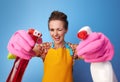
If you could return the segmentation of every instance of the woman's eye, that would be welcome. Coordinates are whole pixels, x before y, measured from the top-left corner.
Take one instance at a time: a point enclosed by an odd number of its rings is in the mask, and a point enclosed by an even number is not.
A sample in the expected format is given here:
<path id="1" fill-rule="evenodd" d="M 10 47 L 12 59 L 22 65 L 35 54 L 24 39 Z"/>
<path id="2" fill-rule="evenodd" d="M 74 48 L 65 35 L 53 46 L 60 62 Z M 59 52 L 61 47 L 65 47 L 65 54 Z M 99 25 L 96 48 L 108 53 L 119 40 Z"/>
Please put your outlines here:
<path id="1" fill-rule="evenodd" d="M 50 31 L 55 31 L 52 29 L 50 29 Z"/>
<path id="2" fill-rule="evenodd" d="M 50 31 L 54 31 L 54 29 L 50 29 Z"/>
<path id="3" fill-rule="evenodd" d="M 62 31 L 62 29 L 58 29 L 58 31 Z"/>

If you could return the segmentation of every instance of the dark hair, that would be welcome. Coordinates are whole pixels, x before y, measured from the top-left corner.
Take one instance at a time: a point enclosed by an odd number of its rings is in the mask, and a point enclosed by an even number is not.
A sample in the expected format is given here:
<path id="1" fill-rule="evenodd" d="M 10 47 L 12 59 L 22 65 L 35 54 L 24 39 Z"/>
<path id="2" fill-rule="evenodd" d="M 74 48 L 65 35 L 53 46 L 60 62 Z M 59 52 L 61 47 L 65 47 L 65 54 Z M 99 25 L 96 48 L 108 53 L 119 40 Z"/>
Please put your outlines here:
<path id="1" fill-rule="evenodd" d="M 64 22 L 64 25 L 65 29 L 68 29 L 68 25 L 67 16 L 65 13 L 57 11 L 53 11 L 50 16 L 48 22 L 48 28 L 49 26 L 49 22 L 53 20 L 59 20 Z"/>

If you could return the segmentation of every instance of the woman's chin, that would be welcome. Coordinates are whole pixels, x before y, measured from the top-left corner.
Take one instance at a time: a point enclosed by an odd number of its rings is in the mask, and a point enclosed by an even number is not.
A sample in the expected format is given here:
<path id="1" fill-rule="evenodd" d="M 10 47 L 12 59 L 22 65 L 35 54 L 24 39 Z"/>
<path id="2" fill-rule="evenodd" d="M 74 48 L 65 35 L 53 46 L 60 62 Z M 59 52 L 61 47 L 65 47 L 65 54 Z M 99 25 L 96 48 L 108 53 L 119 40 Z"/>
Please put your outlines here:
<path id="1" fill-rule="evenodd" d="M 62 42 L 59 40 L 54 40 L 55 45 L 56 44 L 60 44 Z"/>

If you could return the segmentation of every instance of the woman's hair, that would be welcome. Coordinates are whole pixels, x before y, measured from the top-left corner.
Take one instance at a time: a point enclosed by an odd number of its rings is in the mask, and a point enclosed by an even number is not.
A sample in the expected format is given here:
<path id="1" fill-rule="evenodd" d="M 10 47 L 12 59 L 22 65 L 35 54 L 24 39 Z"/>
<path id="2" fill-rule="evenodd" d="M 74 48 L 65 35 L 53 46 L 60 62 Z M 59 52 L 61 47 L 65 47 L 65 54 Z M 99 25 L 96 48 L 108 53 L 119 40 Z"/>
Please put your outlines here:
<path id="1" fill-rule="evenodd" d="M 68 25 L 67 16 L 65 13 L 57 11 L 53 11 L 50 16 L 48 22 L 48 28 L 49 26 L 50 21 L 55 20 L 59 20 L 64 22 L 64 28 L 67 29 L 68 29 Z"/>

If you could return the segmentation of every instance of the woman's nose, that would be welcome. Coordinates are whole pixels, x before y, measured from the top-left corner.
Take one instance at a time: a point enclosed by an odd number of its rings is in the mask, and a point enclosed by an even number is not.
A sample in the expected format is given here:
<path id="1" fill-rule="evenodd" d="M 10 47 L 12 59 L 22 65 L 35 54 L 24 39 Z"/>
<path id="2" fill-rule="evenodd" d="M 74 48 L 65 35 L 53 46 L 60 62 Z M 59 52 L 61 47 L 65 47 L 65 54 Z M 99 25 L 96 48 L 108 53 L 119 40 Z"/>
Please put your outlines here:
<path id="1" fill-rule="evenodd" d="M 54 34 L 55 36 L 58 35 L 58 31 L 54 31 Z"/>

